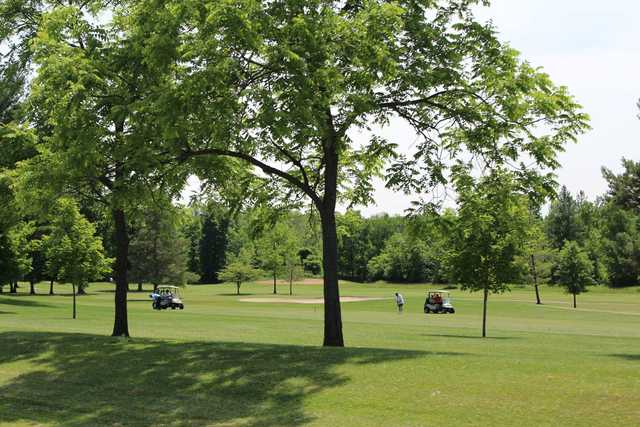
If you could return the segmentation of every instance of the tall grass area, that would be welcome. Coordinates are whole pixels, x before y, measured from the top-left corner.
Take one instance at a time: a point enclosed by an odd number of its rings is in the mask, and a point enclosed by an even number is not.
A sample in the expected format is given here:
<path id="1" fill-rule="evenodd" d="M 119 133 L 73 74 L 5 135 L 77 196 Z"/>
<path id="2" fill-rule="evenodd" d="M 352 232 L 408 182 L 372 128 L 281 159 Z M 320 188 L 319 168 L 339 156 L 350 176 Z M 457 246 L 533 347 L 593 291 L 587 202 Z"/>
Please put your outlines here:
<path id="1" fill-rule="evenodd" d="M 481 295 L 452 290 L 456 315 L 424 315 L 421 310 L 428 285 L 342 284 L 341 295 L 386 299 L 342 304 L 347 349 L 322 348 L 322 305 L 316 304 L 262 303 L 239 301 L 254 297 L 271 298 L 271 285 L 243 284 L 239 298 L 233 285 L 188 286 L 184 291 L 185 311 L 153 311 L 147 292 L 129 294 L 130 340 L 109 338 L 113 320 L 113 286 L 92 283 L 87 295 L 78 299 L 78 319 L 71 320 L 70 286 L 57 285 L 58 296 L 47 296 L 48 285 L 38 286 L 38 296 L 0 294 L 0 425 L 128 426 L 293 425 L 377 426 L 462 425 L 640 425 L 640 288 L 617 290 L 598 288 L 578 297 L 578 309 L 570 308 L 571 297 L 554 288 L 541 287 L 543 306 L 536 306 L 532 288 L 518 287 L 506 294 L 489 297 L 488 339 L 480 339 Z M 321 285 L 295 285 L 293 299 L 321 297 Z M 392 296 L 398 290 L 408 300 L 404 313 L 398 315 Z M 288 285 L 282 285 L 276 298 L 288 298 Z"/>

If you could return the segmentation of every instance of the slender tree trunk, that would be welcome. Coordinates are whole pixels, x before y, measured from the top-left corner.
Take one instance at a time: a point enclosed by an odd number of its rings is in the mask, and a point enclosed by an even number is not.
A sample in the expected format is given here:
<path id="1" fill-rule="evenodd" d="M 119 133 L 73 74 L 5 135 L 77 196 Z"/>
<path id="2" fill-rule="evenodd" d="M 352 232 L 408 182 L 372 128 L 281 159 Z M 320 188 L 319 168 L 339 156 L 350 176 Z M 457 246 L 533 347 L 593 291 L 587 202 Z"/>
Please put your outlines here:
<path id="1" fill-rule="evenodd" d="M 74 283 L 72 283 L 73 297 L 73 314 L 72 318 L 75 319 L 76 319 L 76 313 L 77 315 L 76 308 L 76 287 Z"/>
<path id="2" fill-rule="evenodd" d="M 577 307 L 576 300 L 576 295 L 577 294 L 573 293 L 573 308 L 576 308 Z"/>
<path id="3" fill-rule="evenodd" d="M 237 295 L 240 295 L 240 288 L 241 284 L 240 282 L 236 282 L 237 290 Z"/>
<path id="4" fill-rule="evenodd" d="M 86 290 L 85 292 L 86 285 L 78 285 L 77 290 L 77 295 L 86 295 Z"/>
<path id="5" fill-rule="evenodd" d="M 10 289 L 9 293 L 13 294 L 17 293 L 17 289 L 18 285 L 17 286 L 17 281 L 11 281 L 10 284 Z"/>
<path id="6" fill-rule="evenodd" d="M 138 282 L 138 292 L 142 292 L 143 290 L 143 284 L 142 282 Z"/>
<path id="7" fill-rule="evenodd" d="M 35 284 L 33 280 L 30 280 L 30 295 L 36 295 Z"/>
<path id="8" fill-rule="evenodd" d="M 290 295 L 292 295 L 292 290 L 293 274 L 293 270 L 291 270 L 290 273 L 290 278 L 289 285 L 290 285 L 289 287 Z"/>
<path id="9" fill-rule="evenodd" d="M 536 266 L 534 254 L 531 254 L 530 258 L 531 260 L 531 265 L 534 282 L 535 293 L 536 297 L 536 304 L 541 306 L 541 302 L 538 285 L 538 280 Z"/>
<path id="10" fill-rule="evenodd" d="M 115 226 L 116 257 L 114 267 L 116 287 L 115 296 L 115 313 L 114 326 L 112 336 L 129 336 L 127 309 L 127 291 L 128 287 L 127 274 L 127 267 L 129 242 L 126 219 L 124 209 L 113 209 L 113 215 Z"/>
<path id="11" fill-rule="evenodd" d="M 322 210 L 321 214 L 323 242 L 324 293 L 324 346 L 344 346 L 342 330 L 341 313 L 337 267 L 338 258 L 337 235 L 334 208 Z"/>
<path id="12" fill-rule="evenodd" d="M 483 291 L 483 311 L 482 332 L 482 338 L 486 337 L 486 325 L 487 311 L 488 293 L 488 289 L 485 285 L 485 287 Z"/>
<path id="13" fill-rule="evenodd" d="M 50 284 L 49 295 L 54 295 L 54 287 L 53 289 L 54 284 L 54 280 L 50 280 Z"/>
<path id="14" fill-rule="evenodd" d="M 277 288 L 276 284 L 277 280 L 276 270 L 274 268 L 273 275 L 273 294 L 277 294 Z"/>

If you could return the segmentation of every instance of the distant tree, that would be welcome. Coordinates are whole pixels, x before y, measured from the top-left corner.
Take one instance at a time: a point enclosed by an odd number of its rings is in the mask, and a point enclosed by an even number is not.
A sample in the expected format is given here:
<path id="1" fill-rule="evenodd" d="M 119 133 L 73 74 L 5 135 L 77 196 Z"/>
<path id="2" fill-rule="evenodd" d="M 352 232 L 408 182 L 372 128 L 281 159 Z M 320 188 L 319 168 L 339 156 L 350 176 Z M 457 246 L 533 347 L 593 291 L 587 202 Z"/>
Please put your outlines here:
<path id="1" fill-rule="evenodd" d="M 576 308 L 576 295 L 587 291 L 587 286 L 595 283 L 593 264 L 584 250 L 575 242 L 569 240 L 560 252 L 557 268 L 558 279 L 567 292 L 573 295 L 573 307 Z"/>
<path id="2" fill-rule="evenodd" d="M 285 222 L 279 222 L 266 231 L 256 243 L 256 251 L 258 262 L 263 270 L 270 273 L 273 281 L 273 294 L 277 294 L 277 280 L 278 276 L 285 272 L 285 260 L 290 249 L 295 253 L 295 249 L 291 249 L 289 244 L 291 230 L 287 226 Z"/>
<path id="3" fill-rule="evenodd" d="M 381 253 L 377 256 L 371 259 L 368 266 L 370 278 L 375 279 L 382 279 L 393 282 L 401 282 L 416 283 L 432 281 L 438 274 L 439 265 L 437 261 L 432 258 L 426 243 L 416 238 L 413 238 L 402 233 L 398 233 L 393 235 L 387 240 Z"/>
<path id="4" fill-rule="evenodd" d="M 322 270 L 322 260 L 310 249 L 305 247 L 298 251 L 298 255 L 300 259 L 300 263 L 303 267 L 303 271 L 312 275 L 318 275 Z"/>
<path id="5" fill-rule="evenodd" d="M 289 282 L 289 294 L 293 296 L 293 282 L 304 278 L 304 269 L 300 262 L 299 256 L 300 242 L 297 235 L 290 233 L 285 236 L 282 249 L 283 259 L 283 268 L 286 278 Z"/>
<path id="6" fill-rule="evenodd" d="M 33 267 L 33 250 L 38 247 L 39 242 L 29 239 L 36 230 L 35 224 L 31 222 L 20 221 L 7 231 L 10 251 L 10 258 L 8 262 L 8 273 L 10 276 L 10 293 L 17 293 L 18 282 L 25 279 L 30 272 L 31 274 Z"/>
<path id="7" fill-rule="evenodd" d="M 612 287 L 631 286 L 637 284 L 640 273 L 640 218 L 635 212 L 621 207 L 613 203 L 609 203 L 602 208 L 603 221 L 601 242 L 604 254 L 604 261 L 608 275 L 608 282 Z"/>
<path id="8" fill-rule="evenodd" d="M 451 251 L 449 262 L 453 279 L 461 284 L 463 289 L 474 291 L 483 290 L 483 306 L 482 337 L 486 336 L 487 303 L 489 293 L 501 293 L 509 289 L 507 284 L 512 282 L 519 272 L 514 258 L 522 253 L 522 246 L 528 225 L 526 220 L 528 207 L 522 202 L 523 198 L 517 191 L 518 187 L 511 174 L 499 169 L 493 169 L 488 176 L 482 178 L 476 182 L 466 169 L 462 169 L 456 174 L 455 185 L 458 196 L 458 217 L 452 230 Z"/>
<path id="9" fill-rule="evenodd" d="M 225 265 L 219 276 L 222 281 L 236 283 L 237 295 L 240 295 L 240 288 L 242 283 L 255 280 L 260 276 L 261 272 L 253 267 L 246 259 L 238 258 Z"/>
<path id="10" fill-rule="evenodd" d="M 578 204 L 575 199 L 565 186 L 562 187 L 555 201 L 552 201 L 546 220 L 546 229 L 549 241 L 554 249 L 561 249 L 566 241 L 574 241 L 578 240 L 580 229 L 578 217 Z"/>
<path id="11" fill-rule="evenodd" d="M 615 204 L 626 209 L 633 210 L 636 214 L 640 214 L 640 163 L 632 160 L 623 158 L 622 160 L 623 172 L 619 175 L 604 167 L 602 169 L 602 174 L 608 185 L 608 198 Z"/>
<path id="12" fill-rule="evenodd" d="M 51 233 L 43 239 L 43 243 L 48 262 L 52 270 L 57 272 L 57 280 L 71 283 L 73 292 L 73 318 L 76 319 L 76 290 L 85 287 L 90 280 L 99 278 L 111 271 L 110 265 L 113 260 L 105 257 L 101 239 L 97 237 L 95 227 L 81 215 L 75 202 L 69 199 L 62 199 L 57 202 L 51 224 Z"/>
<path id="13" fill-rule="evenodd" d="M 215 212 L 205 214 L 201 230 L 201 238 L 199 246 L 199 259 L 201 279 L 202 283 L 218 283 L 220 280 L 218 276 L 219 272 L 224 266 L 226 262 L 225 258 L 228 245 L 228 236 L 229 220 L 221 213 Z"/>
<path id="14" fill-rule="evenodd" d="M 364 281 L 367 277 L 367 269 L 369 246 L 370 242 L 366 233 L 366 220 L 361 216 L 360 212 L 350 210 L 343 214 L 336 216 L 338 247 L 338 273 L 341 278 L 354 281 Z"/>
<path id="15" fill-rule="evenodd" d="M 542 304 L 539 289 L 539 284 L 550 283 L 552 278 L 552 270 L 557 253 L 556 249 L 552 248 L 547 236 L 544 231 L 544 224 L 543 220 L 535 209 L 529 208 L 527 218 L 527 226 L 522 255 L 516 256 L 516 262 L 521 272 L 521 280 L 525 283 L 533 285 L 535 292 L 536 304 Z"/>
<path id="16" fill-rule="evenodd" d="M 136 229 L 130 244 L 129 256 L 131 280 L 138 282 L 140 291 L 144 282 L 152 283 L 155 290 L 159 284 L 185 285 L 188 281 L 193 281 L 193 274 L 188 271 L 188 258 L 189 242 L 180 232 L 177 222 L 178 218 L 176 210 L 168 200 L 158 206 L 151 206 L 146 211 L 146 215 Z"/>
<path id="17" fill-rule="evenodd" d="M 195 273 L 201 273 L 200 256 L 200 244 L 202 233 L 202 218 L 199 212 L 193 208 L 183 208 L 181 213 L 183 218 L 182 221 L 181 231 L 183 235 L 188 241 L 188 260 L 187 265 L 188 271 Z"/>
<path id="18" fill-rule="evenodd" d="M 0 233 L 0 293 L 3 292 L 4 285 L 9 285 L 9 290 L 11 293 L 14 289 L 13 285 L 16 277 L 19 273 L 19 267 L 13 245 L 6 233 Z"/>

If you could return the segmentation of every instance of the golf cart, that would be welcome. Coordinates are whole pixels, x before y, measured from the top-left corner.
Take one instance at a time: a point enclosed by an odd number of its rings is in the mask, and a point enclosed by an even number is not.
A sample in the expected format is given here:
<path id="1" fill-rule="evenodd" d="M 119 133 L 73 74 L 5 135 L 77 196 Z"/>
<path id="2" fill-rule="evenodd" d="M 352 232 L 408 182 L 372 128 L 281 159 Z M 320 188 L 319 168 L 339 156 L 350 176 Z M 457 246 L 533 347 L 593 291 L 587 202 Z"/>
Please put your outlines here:
<path id="1" fill-rule="evenodd" d="M 443 290 L 437 290 L 433 291 L 429 291 L 426 299 L 424 305 L 424 313 L 455 313 L 455 309 L 451 303 L 450 292 Z"/>
<path id="2" fill-rule="evenodd" d="M 184 305 L 182 301 L 182 294 L 181 289 L 175 286 L 161 285 L 156 288 L 156 290 L 149 296 L 153 299 L 152 305 L 153 309 L 160 310 L 169 308 L 174 309 L 184 309 Z"/>

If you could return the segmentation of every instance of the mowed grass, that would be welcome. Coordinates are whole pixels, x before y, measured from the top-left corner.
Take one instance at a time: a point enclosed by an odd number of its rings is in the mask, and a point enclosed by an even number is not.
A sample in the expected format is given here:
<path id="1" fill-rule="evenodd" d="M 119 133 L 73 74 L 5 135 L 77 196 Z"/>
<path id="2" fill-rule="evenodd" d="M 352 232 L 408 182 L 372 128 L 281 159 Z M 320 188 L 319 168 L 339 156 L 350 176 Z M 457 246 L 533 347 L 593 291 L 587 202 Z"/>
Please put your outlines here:
<path id="1" fill-rule="evenodd" d="M 185 311 L 153 311 L 147 292 L 129 294 L 130 340 L 109 338 L 113 320 L 113 287 L 107 284 L 90 286 L 89 295 L 78 298 L 79 319 L 71 320 L 71 296 L 0 295 L 0 425 L 129 426 L 182 425 L 189 426 L 228 425 L 330 425 L 337 426 L 508 425 L 531 426 L 640 425 L 640 289 L 611 290 L 600 287 L 578 297 L 578 310 L 571 309 L 569 296 L 554 288 L 542 287 L 543 306 L 535 306 L 532 288 L 516 288 L 510 293 L 489 297 L 488 339 L 480 339 L 481 295 L 452 290 L 456 315 L 426 315 L 421 312 L 427 285 L 341 284 L 341 295 L 386 298 L 382 300 L 342 303 L 346 348 L 321 348 L 323 311 L 321 304 L 256 303 L 240 302 L 232 285 L 191 286 L 185 289 Z M 243 285 L 241 298 L 270 297 L 270 285 Z M 321 285 L 296 285 L 294 298 L 322 296 Z M 397 314 L 392 296 L 398 289 L 408 300 L 404 314 Z M 58 286 L 57 292 L 68 292 L 70 287 Z M 45 294 L 48 288 L 43 284 L 37 291 Z M 278 292 L 289 293 L 284 284 Z"/>

